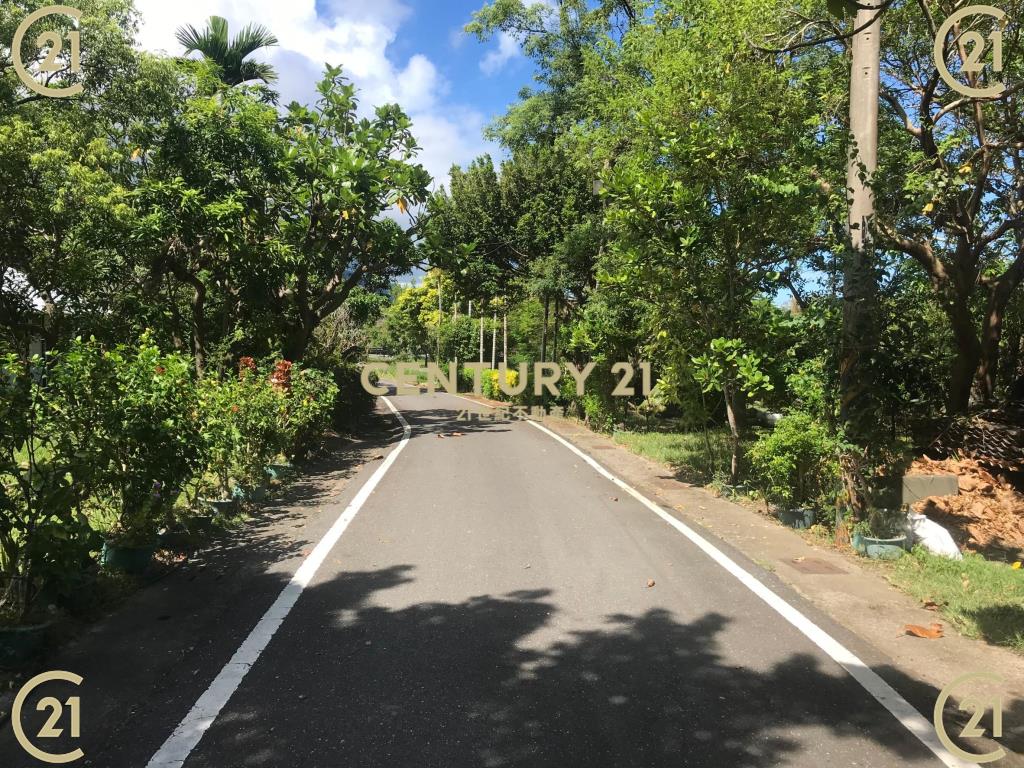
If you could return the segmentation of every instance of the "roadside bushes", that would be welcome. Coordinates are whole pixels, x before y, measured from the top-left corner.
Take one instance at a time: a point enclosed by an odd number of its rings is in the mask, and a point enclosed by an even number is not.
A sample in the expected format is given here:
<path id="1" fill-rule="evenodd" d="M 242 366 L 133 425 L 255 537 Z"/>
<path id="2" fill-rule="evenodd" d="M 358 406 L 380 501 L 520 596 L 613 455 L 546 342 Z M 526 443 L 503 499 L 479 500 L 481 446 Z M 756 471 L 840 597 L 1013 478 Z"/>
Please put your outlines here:
<path id="1" fill-rule="evenodd" d="M 220 378 L 208 377 L 200 383 L 200 418 L 207 462 L 200 484 L 201 492 L 217 491 L 224 498 L 230 497 L 237 487 L 244 494 L 258 487 L 266 480 L 265 468 L 278 457 L 293 458 L 307 456 L 330 425 L 339 390 L 331 374 L 282 360 L 260 366 L 251 357 L 242 357 L 236 374 Z"/>
<path id="2" fill-rule="evenodd" d="M 314 448 L 318 439 L 328 430 L 338 407 L 340 387 L 336 384 L 334 375 L 317 369 L 293 367 L 289 365 L 290 374 L 286 385 L 283 379 L 271 378 L 275 387 L 286 387 L 287 395 L 282 412 L 280 452 L 292 457 L 303 457 Z M 353 385 L 366 394 L 359 383 L 358 375 Z M 287 361 L 277 363 L 277 371 L 281 370 L 282 363 Z"/>
<path id="3" fill-rule="evenodd" d="M 830 433 L 827 427 L 806 413 L 794 412 L 783 417 L 772 431 L 761 436 L 751 448 L 748 457 L 756 484 L 769 500 L 790 508 L 813 502 L 827 500 L 839 491 L 839 439 Z"/>
<path id="4" fill-rule="evenodd" d="M 145 335 L 136 348 L 119 347 L 104 351 L 94 342 L 74 341 L 66 354 L 55 355 L 46 379 L 56 427 L 74 440 L 76 451 L 90 460 L 79 486 L 90 495 L 85 509 L 108 523 L 105 537 L 121 546 L 143 546 L 151 544 L 157 532 L 172 516 L 172 509 L 182 489 L 202 465 L 200 430 L 194 416 L 198 401 L 191 373 L 191 360 L 180 354 L 164 355 Z"/>
<path id="5" fill-rule="evenodd" d="M 482 372 L 481 383 L 483 397 L 499 401 L 521 401 L 529 396 L 525 389 L 520 395 L 510 396 L 501 388 L 501 370 L 487 369 Z M 519 383 L 519 372 L 512 368 L 506 368 L 504 385 L 506 389 L 515 390 Z"/>
<path id="6" fill-rule="evenodd" d="M 185 489 L 231 494 L 236 488 L 251 489 L 267 482 L 266 467 L 279 456 L 291 458 L 311 451 L 329 425 L 339 390 L 331 374 L 279 360 L 262 365 L 243 357 L 237 373 L 195 380 L 190 357 L 176 353 L 164 354 L 145 334 L 136 346 L 107 349 L 94 340 L 74 340 L 63 350 L 27 361 L 12 354 L 0 356 L 0 624 L 25 622 L 34 600 L 43 589 L 60 592 L 62 583 L 77 579 L 93 561 L 101 544 L 121 548 L 153 548 L 160 533 L 188 512 Z"/>
<path id="7" fill-rule="evenodd" d="M 88 556 L 90 530 L 82 509 L 82 496 L 75 481 L 85 465 L 84 457 L 59 451 L 49 404 L 41 386 L 40 363 L 30 364 L 11 354 L 0 358 L 0 581 L 0 623 L 20 623 L 26 620 L 36 597 L 45 585 L 73 571 L 79 558 Z"/>

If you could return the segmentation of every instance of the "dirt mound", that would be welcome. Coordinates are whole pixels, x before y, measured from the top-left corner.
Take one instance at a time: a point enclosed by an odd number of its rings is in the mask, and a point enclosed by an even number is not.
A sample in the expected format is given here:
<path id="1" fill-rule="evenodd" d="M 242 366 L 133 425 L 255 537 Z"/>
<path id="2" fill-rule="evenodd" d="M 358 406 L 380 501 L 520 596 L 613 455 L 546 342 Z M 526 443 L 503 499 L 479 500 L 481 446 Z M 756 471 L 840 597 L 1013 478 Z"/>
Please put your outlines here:
<path id="1" fill-rule="evenodd" d="M 947 528 L 961 549 L 1017 558 L 1024 550 L 1024 495 L 1016 491 L 1012 485 L 995 477 L 973 459 L 954 459 L 934 460 L 924 458 L 914 461 L 908 474 L 953 474 L 957 476 L 960 494 L 956 496 L 930 497 L 914 504 L 913 511 L 924 515 Z"/>

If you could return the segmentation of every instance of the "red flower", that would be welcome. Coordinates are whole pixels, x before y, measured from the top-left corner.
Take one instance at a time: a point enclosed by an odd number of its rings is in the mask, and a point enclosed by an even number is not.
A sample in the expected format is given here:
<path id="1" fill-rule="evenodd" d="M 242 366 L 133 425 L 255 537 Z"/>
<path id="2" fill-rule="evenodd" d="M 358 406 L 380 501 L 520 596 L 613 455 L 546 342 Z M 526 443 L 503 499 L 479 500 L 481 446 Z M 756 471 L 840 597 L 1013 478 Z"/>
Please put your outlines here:
<path id="1" fill-rule="evenodd" d="M 281 360 L 276 363 L 275 368 L 270 377 L 270 381 L 273 386 L 282 389 L 286 389 L 290 388 L 291 380 L 291 370 L 293 366 L 292 362 L 285 360 Z"/>

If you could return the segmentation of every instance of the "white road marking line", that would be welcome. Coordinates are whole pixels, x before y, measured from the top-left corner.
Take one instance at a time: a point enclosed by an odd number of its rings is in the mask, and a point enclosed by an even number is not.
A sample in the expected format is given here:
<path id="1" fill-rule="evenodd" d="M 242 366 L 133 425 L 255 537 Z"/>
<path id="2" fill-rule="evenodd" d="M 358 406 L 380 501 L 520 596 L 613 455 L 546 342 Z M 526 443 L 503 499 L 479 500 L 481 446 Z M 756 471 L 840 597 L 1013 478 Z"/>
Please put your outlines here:
<path id="1" fill-rule="evenodd" d="M 528 421 L 531 425 L 558 441 L 585 461 L 600 474 L 640 502 L 681 533 L 803 634 L 838 664 L 915 736 L 948 768 L 970 768 L 971 764 L 954 757 L 941 743 L 931 722 L 921 714 L 870 667 L 830 635 L 692 528 L 664 511 L 661 507 L 620 479 L 579 448 L 536 421 Z"/>
<path id="2" fill-rule="evenodd" d="M 403 438 L 362 487 L 335 522 L 300 566 L 279 596 L 179 725 L 148 763 L 146 768 L 181 768 L 239 686 L 245 676 L 255 663 L 315 575 L 327 556 L 411 438 L 411 426 L 386 396 L 383 401 L 403 426 Z"/>

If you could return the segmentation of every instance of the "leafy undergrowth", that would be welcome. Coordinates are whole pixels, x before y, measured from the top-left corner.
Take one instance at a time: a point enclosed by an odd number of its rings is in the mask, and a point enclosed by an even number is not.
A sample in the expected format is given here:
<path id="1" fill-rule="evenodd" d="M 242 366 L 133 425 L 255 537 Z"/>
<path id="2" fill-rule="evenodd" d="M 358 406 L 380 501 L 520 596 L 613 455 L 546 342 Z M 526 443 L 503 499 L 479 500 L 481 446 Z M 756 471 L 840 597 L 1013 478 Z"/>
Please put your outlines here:
<path id="1" fill-rule="evenodd" d="M 728 475 L 731 457 L 729 433 L 725 430 L 710 430 L 707 434 L 700 432 L 650 432 L 616 431 L 613 436 L 615 442 L 640 455 L 670 466 L 681 481 L 706 485 L 716 478 Z"/>
<path id="2" fill-rule="evenodd" d="M 1003 563 L 990 561 L 977 554 L 966 554 L 961 562 L 931 554 L 917 547 L 913 553 L 893 562 L 889 578 L 891 582 L 929 607 L 933 607 L 964 635 L 1007 647 L 1024 654 L 1024 571 Z"/>

